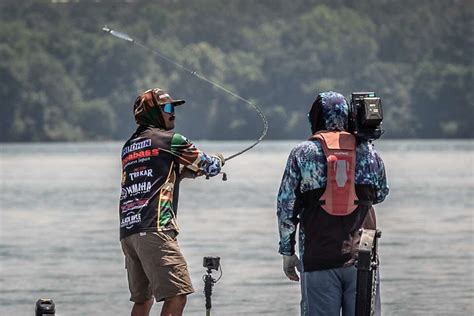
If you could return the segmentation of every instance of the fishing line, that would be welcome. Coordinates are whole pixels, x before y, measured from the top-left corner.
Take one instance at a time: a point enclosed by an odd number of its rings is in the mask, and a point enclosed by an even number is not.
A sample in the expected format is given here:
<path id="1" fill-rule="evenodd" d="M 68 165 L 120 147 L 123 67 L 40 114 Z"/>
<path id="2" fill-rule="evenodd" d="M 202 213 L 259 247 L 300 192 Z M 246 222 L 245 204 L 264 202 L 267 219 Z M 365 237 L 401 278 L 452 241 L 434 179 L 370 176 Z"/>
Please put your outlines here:
<path id="1" fill-rule="evenodd" d="M 108 33 L 115 37 L 126 41 L 141 47 L 152 52 L 160 57 L 169 63 L 198 78 L 218 88 L 237 99 L 238 99 L 254 108 L 262 120 L 263 124 L 263 130 L 260 136 L 254 143 L 238 152 L 229 156 L 230 157 L 223 158 L 227 161 L 232 159 L 246 152 L 256 146 L 265 136 L 267 132 L 268 128 L 268 123 L 261 109 L 257 105 L 235 93 L 229 90 L 218 83 L 175 61 L 162 53 L 156 49 L 152 48 L 137 41 L 133 38 L 126 34 L 118 31 L 113 30 L 106 26 L 102 28 L 103 31 Z"/>

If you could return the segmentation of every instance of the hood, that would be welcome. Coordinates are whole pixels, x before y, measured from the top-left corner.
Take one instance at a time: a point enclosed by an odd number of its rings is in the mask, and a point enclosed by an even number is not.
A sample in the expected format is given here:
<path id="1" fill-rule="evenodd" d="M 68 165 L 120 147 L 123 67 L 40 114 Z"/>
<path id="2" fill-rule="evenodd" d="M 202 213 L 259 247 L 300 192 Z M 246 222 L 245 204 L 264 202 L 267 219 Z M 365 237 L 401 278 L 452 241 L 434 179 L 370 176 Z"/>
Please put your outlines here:
<path id="1" fill-rule="evenodd" d="M 312 134 L 322 130 L 337 131 L 348 131 L 348 105 L 346 100 L 342 94 L 331 91 L 328 92 L 324 92 L 319 94 L 314 102 L 308 115 L 311 126 Z"/>

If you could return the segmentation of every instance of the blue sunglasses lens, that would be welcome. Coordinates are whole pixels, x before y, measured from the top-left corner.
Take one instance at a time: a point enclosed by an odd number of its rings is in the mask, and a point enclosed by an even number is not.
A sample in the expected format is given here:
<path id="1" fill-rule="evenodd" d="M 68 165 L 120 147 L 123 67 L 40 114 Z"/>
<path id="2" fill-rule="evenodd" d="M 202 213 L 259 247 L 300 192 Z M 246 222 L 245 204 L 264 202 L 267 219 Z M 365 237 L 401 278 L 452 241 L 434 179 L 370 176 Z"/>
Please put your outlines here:
<path id="1" fill-rule="evenodd" d="M 162 106 L 165 113 L 172 114 L 174 113 L 174 105 L 171 103 L 167 103 Z"/>

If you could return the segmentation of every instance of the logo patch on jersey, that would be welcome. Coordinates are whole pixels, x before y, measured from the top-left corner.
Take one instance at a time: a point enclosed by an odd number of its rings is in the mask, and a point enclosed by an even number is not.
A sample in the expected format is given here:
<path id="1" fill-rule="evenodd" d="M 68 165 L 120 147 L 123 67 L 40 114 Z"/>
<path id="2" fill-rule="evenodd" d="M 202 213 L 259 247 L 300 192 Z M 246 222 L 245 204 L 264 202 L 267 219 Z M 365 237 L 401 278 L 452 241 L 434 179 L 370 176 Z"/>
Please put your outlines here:
<path id="1" fill-rule="evenodd" d="M 140 209 L 147 206 L 148 204 L 148 199 L 133 199 L 135 200 L 128 201 L 123 204 L 120 208 L 122 213 L 126 213 L 133 210 Z"/>
<path id="2" fill-rule="evenodd" d="M 129 173 L 129 177 L 131 181 L 133 181 L 137 178 L 144 177 L 153 177 L 153 169 L 143 169 L 145 170 L 140 170 L 134 171 Z"/>
<path id="3" fill-rule="evenodd" d="M 133 163 L 138 161 L 139 159 L 152 157 L 154 156 L 158 156 L 159 152 L 159 149 L 155 148 L 156 149 L 151 149 L 135 152 L 130 154 L 126 156 L 122 159 L 122 166 L 126 167 L 129 163 Z"/>
<path id="4" fill-rule="evenodd" d="M 152 186 L 151 182 L 140 182 L 142 183 L 133 184 L 129 186 L 124 188 L 129 196 L 134 196 L 138 194 L 144 194 L 150 192 Z"/>
<path id="5" fill-rule="evenodd" d="M 121 219 L 120 227 L 123 228 L 130 229 L 135 225 L 141 223 L 141 214 L 139 213 L 135 214 L 134 212 L 131 212 Z"/>
<path id="6" fill-rule="evenodd" d="M 146 139 L 146 140 L 132 144 L 123 148 L 122 153 L 122 157 L 123 157 L 128 153 L 145 148 L 151 146 L 151 139 Z"/>

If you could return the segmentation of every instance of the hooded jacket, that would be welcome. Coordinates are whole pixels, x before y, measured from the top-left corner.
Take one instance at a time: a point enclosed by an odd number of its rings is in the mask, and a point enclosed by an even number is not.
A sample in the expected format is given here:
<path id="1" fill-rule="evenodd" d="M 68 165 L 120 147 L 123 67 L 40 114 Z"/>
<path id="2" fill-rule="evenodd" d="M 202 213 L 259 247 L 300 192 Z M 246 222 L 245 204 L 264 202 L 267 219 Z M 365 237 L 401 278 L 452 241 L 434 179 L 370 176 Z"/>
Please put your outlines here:
<path id="1" fill-rule="evenodd" d="M 296 230 L 299 223 L 299 249 L 304 271 L 311 271 L 335 268 L 353 264 L 357 256 L 358 238 L 358 231 L 361 227 L 374 229 L 376 224 L 373 206 L 361 205 L 351 215 L 343 216 L 332 216 L 325 212 L 317 202 L 325 190 L 327 179 L 327 168 L 326 157 L 319 140 L 308 140 L 297 145 L 290 152 L 279 190 L 277 201 L 277 211 L 280 239 L 279 253 L 286 255 L 294 255 Z M 370 200 L 375 204 L 382 202 L 388 194 L 389 190 L 387 183 L 383 161 L 369 142 L 362 142 L 357 145 L 356 154 L 355 181 L 357 198 L 364 200 Z M 348 108 L 346 100 L 341 94 L 333 92 L 326 92 L 318 95 L 308 115 L 310 121 L 313 134 L 321 130 L 336 131 L 348 131 Z"/>

